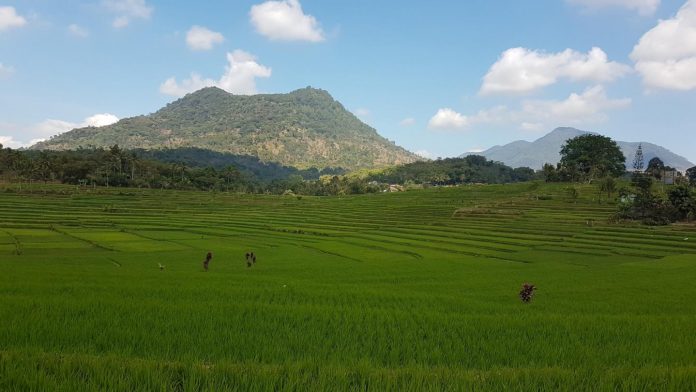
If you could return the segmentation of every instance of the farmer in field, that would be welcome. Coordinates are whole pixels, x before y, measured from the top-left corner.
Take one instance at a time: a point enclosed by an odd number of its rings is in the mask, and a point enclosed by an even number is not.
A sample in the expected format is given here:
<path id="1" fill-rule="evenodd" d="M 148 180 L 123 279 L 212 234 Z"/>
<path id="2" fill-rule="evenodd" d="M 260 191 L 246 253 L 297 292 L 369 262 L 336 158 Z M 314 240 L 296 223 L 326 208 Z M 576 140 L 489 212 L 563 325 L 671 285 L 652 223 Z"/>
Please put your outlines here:
<path id="1" fill-rule="evenodd" d="M 212 252 L 209 251 L 207 254 L 203 264 L 204 269 L 207 273 L 209 264 L 213 256 L 212 257 Z"/>

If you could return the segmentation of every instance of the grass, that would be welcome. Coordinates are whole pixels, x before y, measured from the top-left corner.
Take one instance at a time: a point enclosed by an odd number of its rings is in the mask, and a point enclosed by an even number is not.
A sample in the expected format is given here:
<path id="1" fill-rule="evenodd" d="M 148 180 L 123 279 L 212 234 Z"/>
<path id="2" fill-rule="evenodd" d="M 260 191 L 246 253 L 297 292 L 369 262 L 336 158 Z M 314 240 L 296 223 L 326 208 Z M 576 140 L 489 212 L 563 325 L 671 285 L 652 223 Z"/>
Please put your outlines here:
<path id="1" fill-rule="evenodd" d="M 696 230 L 693 226 L 651 227 L 607 223 L 614 206 L 594 203 L 592 189 L 581 187 L 578 201 L 567 200 L 563 185 L 520 184 L 429 189 L 402 193 L 329 198 L 264 196 L 147 190 L 83 189 L 50 185 L 0 191 L 0 390 L 417 390 L 692 390 L 696 388 Z M 517 293 L 526 281 L 539 287 L 531 304 L 522 304 Z M 206 251 L 215 253 L 208 274 L 201 270 Z M 244 254 L 254 250 L 259 262 L 247 269 Z"/>

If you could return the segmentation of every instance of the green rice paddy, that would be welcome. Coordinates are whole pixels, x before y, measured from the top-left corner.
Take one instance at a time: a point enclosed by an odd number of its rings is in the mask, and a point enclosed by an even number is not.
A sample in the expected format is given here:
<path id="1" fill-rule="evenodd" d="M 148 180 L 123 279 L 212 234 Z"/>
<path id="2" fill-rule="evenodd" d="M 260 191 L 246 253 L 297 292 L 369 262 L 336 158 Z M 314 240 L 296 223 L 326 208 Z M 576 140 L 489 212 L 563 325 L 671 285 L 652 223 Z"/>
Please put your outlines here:
<path id="1" fill-rule="evenodd" d="M 696 390 L 696 227 L 688 226 L 654 227 L 608 223 L 615 206 L 595 203 L 593 188 L 580 188 L 581 196 L 575 203 L 564 196 L 563 185 L 528 184 L 439 188 L 401 193 L 338 197 L 267 196 L 155 190 L 83 189 L 62 186 L 0 187 L 0 391 L 215 390 L 266 391 L 289 390 L 415 390 L 675 390 Z M 531 304 L 523 304 L 516 295 L 525 281 L 539 287 Z M 208 250 L 215 254 L 206 273 L 201 264 Z M 257 263 L 248 269 L 244 253 L 256 253 Z"/>

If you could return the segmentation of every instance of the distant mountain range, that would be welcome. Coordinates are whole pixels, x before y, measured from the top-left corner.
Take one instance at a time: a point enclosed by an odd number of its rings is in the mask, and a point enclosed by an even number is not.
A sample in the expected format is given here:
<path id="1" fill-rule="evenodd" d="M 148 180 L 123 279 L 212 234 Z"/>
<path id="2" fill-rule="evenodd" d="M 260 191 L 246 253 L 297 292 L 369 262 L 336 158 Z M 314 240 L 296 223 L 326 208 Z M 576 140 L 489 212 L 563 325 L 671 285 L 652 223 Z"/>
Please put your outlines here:
<path id="1" fill-rule="evenodd" d="M 264 94 L 247 96 L 233 95 L 213 86 L 187 95 L 152 114 L 123 119 L 113 125 L 75 129 L 34 145 L 31 149 L 66 150 L 81 147 L 107 147 L 116 144 L 125 149 L 147 149 L 199 148 L 218 152 L 257 157 L 264 162 L 273 162 L 299 168 L 315 167 L 320 169 L 328 167 L 350 169 L 385 167 L 417 161 L 419 157 L 382 137 L 371 127 L 365 124 L 347 110 L 326 91 L 308 87 L 285 94 Z"/>
<path id="2" fill-rule="evenodd" d="M 511 167 L 528 167 L 540 170 L 545 163 L 557 164 L 560 160 L 560 147 L 568 140 L 589 133 L 591 133 L 573 128 L 564 127 L 558 128 L 533 142 L 518 140 L 502 146 L 496 146 L 475 155 L 481 155 L 491 160 L 502 162 Z M 674 153 L 663 147 L 648 142 L 630 142 L 616 141 L 627 159 L 626 165 L 630 170 L 638 146 L 642 144 L 645 166 L 654 157 L 659 157 L 667 165 L 683 171 L 695 165 L 685 158 Z M 472 155 L 471 152 L 461 156 Z"/>

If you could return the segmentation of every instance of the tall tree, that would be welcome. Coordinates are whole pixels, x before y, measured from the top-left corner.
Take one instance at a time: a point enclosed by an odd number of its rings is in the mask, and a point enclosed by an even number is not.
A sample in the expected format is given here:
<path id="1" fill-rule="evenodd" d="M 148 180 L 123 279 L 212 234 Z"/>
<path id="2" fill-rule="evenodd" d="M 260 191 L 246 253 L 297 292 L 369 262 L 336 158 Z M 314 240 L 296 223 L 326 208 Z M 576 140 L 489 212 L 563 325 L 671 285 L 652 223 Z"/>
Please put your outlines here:
<path id="1" fill-rule="evenodd" d="M 656 179 L 660 180 L 662 178 L 663 172 L 665 168 L 664 162 L 658 157 L 653 157 L 649 162 L 647 167 L 646 172 L 647 173 Z"/>
<path id="2" fill-rule="evenodd" d="M 642 144 L 639 144 L 638 148 L 635 154 L 633 162 L 633 166 L 634 172 L 642 172 L 644 168 L 644 157 L 642 148 Z"/>
<path id="3" fill-rule="evenodd" d="M 695 166 L 686 170 L 685 174 L 689 181 L 691 185 L 696 185 L 696 166 Z"/>
<path id="4" fill-rule="evenodd" d="M 592 134 L 587 134 L 568 140 L 561 148 L 561 157 L 560 166 L 570 173 L 572 173 L 572 180 L 581 180 L 591 182 L 593 179 L 608 176 L 621 176 L 625 171 L 625 157 L 616 143 L 611 138 L 600 135 Z"/>

